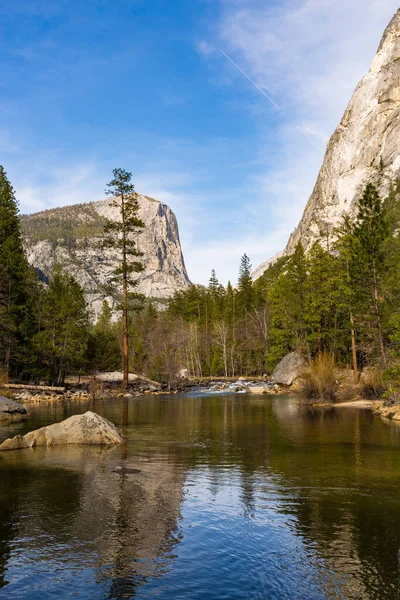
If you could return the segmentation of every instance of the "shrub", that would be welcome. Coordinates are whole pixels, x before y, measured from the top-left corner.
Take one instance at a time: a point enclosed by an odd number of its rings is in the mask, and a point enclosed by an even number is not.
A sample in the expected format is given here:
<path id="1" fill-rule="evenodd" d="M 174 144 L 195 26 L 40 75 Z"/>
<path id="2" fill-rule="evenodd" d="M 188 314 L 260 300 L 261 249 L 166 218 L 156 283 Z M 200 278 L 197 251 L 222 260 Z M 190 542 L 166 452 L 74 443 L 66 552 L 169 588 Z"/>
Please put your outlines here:
<path id="1" fill-rule="evenodd" d="M 398 405 L 400 404 L 400 366 L 395 365 L 383 371 L 383 381 L 386 385 L 387 389 L 383 396 L 385 400 L 384 404 L 385 406 Z"/>
<path id="2" fill-rule="evenodd" d="M 335 358 L 332 354 L 323 352 L 318 355 L 316 359 L 310 361 L 309 368 L 305 371 L 301 377 L 300 394 L 308 400 L 327 402 L 333 402 L 337 399 L 337 395 L 339 384 L 337 377 L 337 370 Z"/>
<path id="3" fill-rule="evenodd" d="M 385 388 L 383 380 L 383 375 L 382 371 L 380 367 L 374 367 L 363 375 L 361 394 L 363 398 L 369 399 L 380 398 L 384 392 Z"/>

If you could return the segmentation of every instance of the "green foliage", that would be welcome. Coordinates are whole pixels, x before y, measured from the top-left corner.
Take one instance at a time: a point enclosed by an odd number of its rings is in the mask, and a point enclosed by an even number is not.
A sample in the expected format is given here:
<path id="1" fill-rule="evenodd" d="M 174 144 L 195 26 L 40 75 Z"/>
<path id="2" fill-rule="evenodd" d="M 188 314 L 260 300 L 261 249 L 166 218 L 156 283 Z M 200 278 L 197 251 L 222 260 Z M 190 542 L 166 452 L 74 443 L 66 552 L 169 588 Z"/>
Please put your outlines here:
<path id="1" fill-rule="evenodd" d="M 253 302 L 253 283 L 251 275 L 251 266 L 249 257 L 245 254 L 244 254 L 241 261 L 239 269 L 238 284 L 238 303 L 242 308 L 245 312 L 250 310 Z"/>
<path id="2" fill-rule="evenodd" d="M 121 369 L 121 352 L 119 339 L 120 325 L 112 322 L 112 312 L 108 303 L 105 299 L 102 305 L 102 309 L 100 313 L 96 324 L 91 327 L 88 339 L 87 353 L 88 367 L 88 371 L 112 371 Z"/>
<path id="3" fill-rule="evenodd" d="M 294 253 L 283 266 L 274 283 L 268 291 L 268 301 L 270 305 L 272 314 L 270 333 L 271 344 L 267 362 L 268 367 L 272 368 L 284 355 L 293 350 L 297 350 L 308 353 L 307 326 L 305 315 L 306 308 L 307 278 L 307 262 L 303 247 L 298 243 Z"/>
<path id="4" fill-rule="evenodd" d="M 105 236 L 102 243 L 104 248 L 110 248 L 118 254 L 120 263 L 114 272 L 114 281 L 127 281 L 128 286 L 135 287 L 138 278 L 133 275 L 144 270 L 143 263 L 138 259 L 144 255 L 138 250 L 135 237 L 145 225 L 138 215 L 139 207 L 138 198 L 134 186 L 130 181 L 132 174 L 122 169 L 114 169 L 113 173 L 114 177 L 107 185 L 107 194 L 112 196 L 111 206 L 118 209 L 121 219 L 120 221 L 113 221 L 107 220 L 104 226 L 104 232 Z"/>
<path id="5" fill-rule="evenodd" d="M 386 405 L 396 405 L 400 404 L 400 366 L 395 363 L 390 367 L 386 369 L 383 373 L 383 381 L 387 389 L 383 395 Z"/>
<path id="6" fill-rule="evenodd" d="M 353 302 L 357 331 L 364 355 L 367 360 L 379 360 L 386 365 L 386 356 L 383 323 L 383 310 L 384 300 L 383 293 L 386 274 L 385 254 L 384 250 L 386 241 L 390 234 L 384 206 L 376 189 L 372 184 L 368 184 L 359 203 L 354 227 L 350 237 L 350 281 L 353 291 Z"/>
<path id="7" fill-rule="evenodd" d="M 29 267 L 24 254 L 18 214 L 18 207 L 13 188 L 7 178 L 4 168 L 0 165 L 0 359 L 3 363 L 7 372 L 11 371 L 15 372 L 18 368 L 23 350 L 30 333 L 30 323 L 33 319 L 32 314 L 32 292 L 34 288 L 34 276 Z"/>
<path id="8" fill-rule="evenodd" d="M 33 215 L 23 215 L 21 218 L 21 226 L 22 234 L 32 243 L 49 240 L 53 242 L 66 247 L 70 250 L 79 247 L 85 247 L 85 240 L 90 240 L 103 234 L 105 220 L 95 209 L 92 202 L 85 204 L 81 204 L 42 211 Z"/>
<path id="9" fill-rule="evenodd" d="M 60 269 L 56 269 L 50 280 L 48 288 L 42 295 L 38 320 L 39 324 L 38 331 L 33 338 L 33 347 L 36 352 L 36 362 L 45 366 L 49 376 L 52 381 L 62 382 L 66 373 L 74 369 L 78 369 L 85 365 L 86 353 L 89 325 L 88 312 L 82 288 L 71 275 L 63 273 Z"/>
<path id="10" fill-rule="evenodd" d="M 207 286 L 195 285 L 175 294 L 161 311 L 135 293 L 136 276 L 143 268 L 136 240 L 143 226 L 138 214 L 138 201 L 129 172 L 117 168 L 108 187 L 121 218 L 118 222 L 104 222 L 90 205 L 50 211 L 22 219 L 23 232 L 32 240 L 49 239 L 71 245 L 84 242 L 85 236 L 93 237 L 105 230 L 105 246 L 114 250 L 120 263 L 112 276 L 121 284 L 122 321 L 113 322 L 110 306 L 104 302 L 97 324 L 90 326 L 82 290 L 72 277 L 57 270 L 46 288 L 28 266 L 23 251 L 17 204 L 4 170 L 0 168 L 0 368 L 13 375 L 39 377 L 61 381 L 66 373 L 75 370 L 112 370 L 120 368 L 122 346 L 124 368 L 147 374 L 174 386 L 179 369 L 187 367 L 194 376 L 236 375 L 259 375 L 271 370 L 286 353 L 296 349 L 311 361 L 310 374 L 305 379 L 310 397 L 331 400 L 336 394 L 335 360 L 343 366 L 352 362 L 352 348 L 360 366 L 379 363 L 384 367 L 400 357 L 400 181 L 393 184 L 387 198 L 382 202 L 375 187 L 368 183 L 357 207 L 356 219 L 346 216 L 337 232 L 339 239 L 328 247 L 326 239 L 320 240 L 306 253 L 299 243 L 293 254 L 276 260 L 256 282 L 252 281 L 250 260 L 246 254 L 241 260 L 237 287 L 221 285 L 214 270 Z M 366 393 L 374 395 L 380 390 L 378 376 L 365 382 Z M 394 398 L 400 386 L 392 372 L 392 382 L 385 382 Z"/>

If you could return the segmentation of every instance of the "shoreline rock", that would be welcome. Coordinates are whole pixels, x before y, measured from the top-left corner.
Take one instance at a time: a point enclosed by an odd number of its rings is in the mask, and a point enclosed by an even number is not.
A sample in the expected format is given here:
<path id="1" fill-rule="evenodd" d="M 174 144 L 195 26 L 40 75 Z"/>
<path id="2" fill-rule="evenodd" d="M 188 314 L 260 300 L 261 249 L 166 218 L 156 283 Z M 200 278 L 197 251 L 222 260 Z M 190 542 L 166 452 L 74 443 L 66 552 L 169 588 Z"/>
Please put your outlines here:
<path id="1" fill-rule="evenodd" d="M 89 411 L 80 415 L 74 415 L 59 423 L 52 424 L 33 431 L 23 436 L 19 435 L 4 441 L 0 446 L 0 451 L 13 450 L 27 448 L 33 448 L 39 446 L 47 446 L 73 444 L 104 445 L 108 446 L 118 444 L 122 442 L 122 438 L 114 424 L 95 413 Z"/>
<path id="2" fill-rule="evenodd" d="M 291 352 L 282 359 L 275 368 L 272 374 L 271 378 L 274 383 L 282 385 L 291 386 L 293 383 L 301 374 L 307 366 L 306 362 L 300 354 L 296 352 Z"/>
<path id="3" fill-rule="evenodd" d="M 0 396 L 0 422 L 6 421 L 7 422 L 16 422 L 24 420 L 29 416 L 26 409 L 23 405 L 8 398 Z"/>

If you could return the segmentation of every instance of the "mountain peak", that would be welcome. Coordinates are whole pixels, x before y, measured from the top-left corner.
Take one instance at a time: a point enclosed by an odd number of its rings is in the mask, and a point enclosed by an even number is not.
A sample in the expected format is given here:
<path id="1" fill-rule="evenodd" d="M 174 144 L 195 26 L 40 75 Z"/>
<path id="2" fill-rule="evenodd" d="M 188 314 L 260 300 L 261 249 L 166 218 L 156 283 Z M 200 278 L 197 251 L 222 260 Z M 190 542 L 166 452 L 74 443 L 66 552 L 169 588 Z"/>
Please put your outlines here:
<path id="1" fill-rule="evenodd" d="M 334 237 L 334 230 L 341 220 L 343 213 L 354 215 L 358 201 L 367 183 L 371 182 L 376 185 L 382 196 L 386 195 L 392 182 L 400 177 L 400 8 L 386 29 L 378 53 L 372 63 L 370 70 L 357 86 L 339 125 L 329 140 L 323 163 L 313 191 L 309 199 L 299 224 L 291 236 L 285 249 L 281 255 L 291 254 L 300 241 L 307 251 L 314 242 L 322 237 L 326 239 Z M 255 270 L 253 277 L 259 276 L 275 259 L 271 259 Z"/>
<path id="2" fill-rule="evenodd" d="M 114 251 L 102 249 L 101 241 L 106 220 L 116 220 L 120 218 L 118 208 L 112 206 L 112 197 L 99 201 L 54 208 L 21 217 L 21 226 L 24 237 L 27 256 L 30 263 L 47 278 L 57 264 L 73 274 L 84 290 L 88 301 L 95 314 L 100 311 L 103 299 L 107 299 L 114 306 L 114 294 L 110 289 L 112 274 L 117 265 L 117 260 Z M 137 237 L 137 246 L 144 256 L 143 260 L 145 269 L 138 277 L 138 291 L 149 297 L 160 300 L 170 297 L 177 291 L 185 289 L 190 283 L 186 270 L 180 242 L 177 220 L 171 209 L 166 205 L 152 198 L 138 194 L 140 218 L 144 221 L 145 227 Z M 118 296 L 118 286 L 114 286 L 114 291 Z"/>

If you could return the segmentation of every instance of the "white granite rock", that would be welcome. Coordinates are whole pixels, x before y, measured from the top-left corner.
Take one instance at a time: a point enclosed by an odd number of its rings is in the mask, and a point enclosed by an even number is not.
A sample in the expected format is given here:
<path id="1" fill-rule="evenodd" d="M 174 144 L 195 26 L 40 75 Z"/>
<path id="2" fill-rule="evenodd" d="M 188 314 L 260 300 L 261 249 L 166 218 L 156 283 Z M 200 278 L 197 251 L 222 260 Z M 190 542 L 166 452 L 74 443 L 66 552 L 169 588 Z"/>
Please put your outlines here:
<path id="1" fill-rule="evenodd" d="M 257 279 L 279 256 L 291 254 L 299 241 L 307 251 L 321 234 L 333 238 L 333 231 L 340 222 L 344 212 L 354 216 L 357 202 L 367 183 L 372 182 L 377 186 L 383 197 L 388 191 L 391 183 L 400 176 L 400 8 L 385 31 L 376 56 L 368 73 L 358 85 L 339 125 L 329 141 L 323 164 L 299 225 L 291 236 L 284 251 L 261 265 L 254 271 L 253 278 Z"/>

